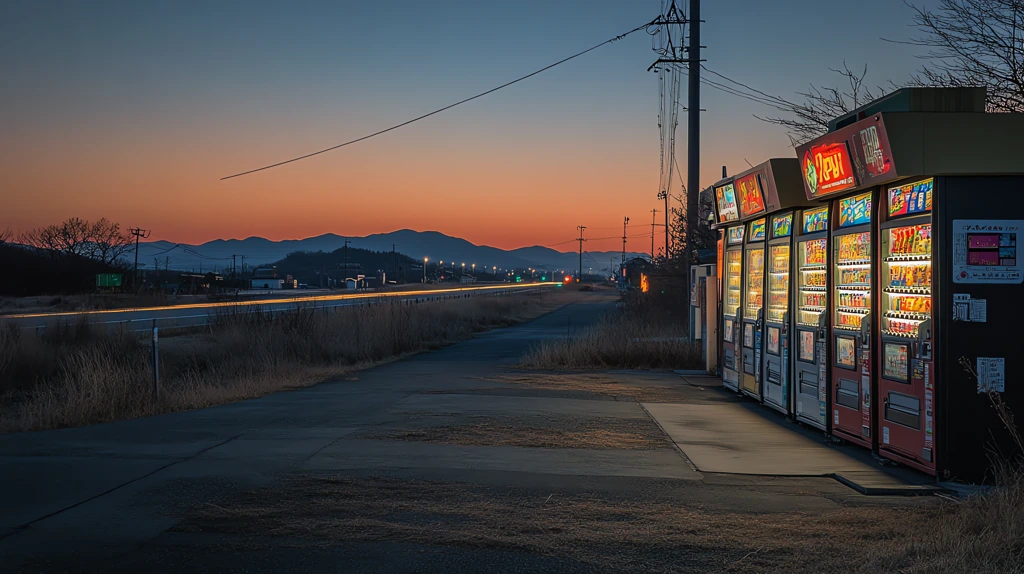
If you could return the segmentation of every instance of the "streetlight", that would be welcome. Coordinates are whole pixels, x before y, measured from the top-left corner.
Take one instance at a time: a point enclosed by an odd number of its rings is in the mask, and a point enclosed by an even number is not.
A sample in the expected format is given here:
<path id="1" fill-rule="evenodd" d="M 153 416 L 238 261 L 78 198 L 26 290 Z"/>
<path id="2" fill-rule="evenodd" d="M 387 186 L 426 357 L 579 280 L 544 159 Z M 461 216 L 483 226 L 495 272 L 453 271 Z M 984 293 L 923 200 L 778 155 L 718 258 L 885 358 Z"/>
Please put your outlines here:
<path id="1" fill-rule="evenodd" d="M 423 277 L 423 283 L 426 283 L 427 277 L 427 268 L 428 258 L 424 256 Z"/>
<path id="2" fill-rule="evenodd" d="M 475 269 L 476 265 L 474 262 L 472 265 L 472 272 L 475 277 Z"/>

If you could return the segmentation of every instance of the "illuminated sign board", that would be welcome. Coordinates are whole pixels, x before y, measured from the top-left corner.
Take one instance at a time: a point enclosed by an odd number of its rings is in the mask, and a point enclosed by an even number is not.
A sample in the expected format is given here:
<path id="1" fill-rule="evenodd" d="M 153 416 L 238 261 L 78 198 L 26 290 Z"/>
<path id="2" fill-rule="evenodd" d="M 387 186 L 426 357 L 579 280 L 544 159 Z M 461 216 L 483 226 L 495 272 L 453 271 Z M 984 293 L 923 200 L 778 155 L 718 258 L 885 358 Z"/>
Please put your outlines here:
<path id="1" fill-rule="evenodd" d="M 863 224 L 871 222 L 871 207 L 872 209 L 871 192 L 862 194 L 839 200 L 839 220 L 838 225 L 840 228 Z"/>
<path id="2" fill-rule="evenodd" d="M 818 232 L 827 229 L 828 221 L 828 206 L 816 209 L 803 211 L 803 233 L 805 234 Z"/>
<path id="3" fill-rule="evenodd" d="M 719 222 L 725 222 L 734 221 L 739 218 L 735 194 L 734 184 L 730 183 L 719 187 L 714 188 L 718 208 Z"/>
<path id="4" fill-rule="evenodd" d="M 744 226 L 735 226 L 737 227 L 732 227 L 727 230 L 727 241 L 729 245 L 732 245 L 742 243 L 744 238 Z"/>
<path id="5" fill-rule="evenodd" d="M 766 233 L 766 222 L 765 218 L 761 218 L 750 223 L 750 228 L 749 241 L 761 241 L 765 239 Z"/>
<path id="6" fill-rule="evenodd" d="M 846 143 L 841 143 L 813 146 L 804 154 L 802 167 L 806 183 L 811 190 L 813 196 L 817 197 L 850 189 L 856 187 L 852 164 Z"/>
<path id="7" fill-rule="evenodd" d="M 786 237 L 790 236 L 792 232 L 793 214 L 791 213 L 781 216 L 774 216 L 772 219 L 772 238 Z"/>
<path id="8" fill-rule="evenodd" d="M 854 189 L 887 183 L 899 178 L 894 162 L 882 114 L 877 114 L 827 134 L 797 148 L 797 156 L 800 162 L 807 199 L 813 199 Z"/>
<path id="9" fill-rule="evenodd" d="M 740 201 L 740 212 L 744 218 L 765 211 L 765 204 L 762 190 L 757 173 L 753 173 L 735 180 L 735 188 L 738 192 Z"/>
<path id="10" fill-rule="evenodd" d="M 932 194 L 934 186 L 934 179 L 926 180 L 888 189 L 888 204 L 889 216 L 893 217 L 930 212 L 932 208 Z"/>

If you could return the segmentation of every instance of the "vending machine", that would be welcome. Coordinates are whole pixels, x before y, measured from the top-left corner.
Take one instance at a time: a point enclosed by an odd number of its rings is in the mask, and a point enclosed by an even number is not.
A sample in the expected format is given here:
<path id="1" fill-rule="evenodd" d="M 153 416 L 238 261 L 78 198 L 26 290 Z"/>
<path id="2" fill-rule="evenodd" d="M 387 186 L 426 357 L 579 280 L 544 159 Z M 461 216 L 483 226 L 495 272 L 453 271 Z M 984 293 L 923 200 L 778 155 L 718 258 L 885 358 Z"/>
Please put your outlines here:
<path id="1" fill-rule="evenodd" d="M 770 378 L 770 404 L 786 413 L 791 412 L 788 385 L 792 378 L 789 367 L 790 299 L 792 227 L 796 208 L 808 205 L 801 182 L 799 163 L 793 158 L 775 159 L 764 162 L 712 186 L 717 228 L 724 231 L 723 280 L 723 379 L 726 386 L 762 401 L 763 381 Z M 771 331 L 766 331 L 765 298 L 766 288 L 774 302 L 768 311 Z M 776 271 L 774 276 L 766 272 L 766 264 Z M 774 252 L 774 259 L 765 259 Z"/>
<path id="2" fill-rule="evenodd" d="M 828 431 L 829 413 L 828 389 L 829 353 L 828 337 L 829 333 L 828 294 L 828 236 L 829 206 L 803 210 L 799 215 L 800 224 L 797 229 L 796 246 L 796 271 L 794 358 L 794 393 L 795 411 L 797 420 L 824 431 Z"/>
<path id="3" fill-rule="evenodd" d="M 826 267 L 829 271 L 827 307 L 830 335 L 828 411 L 833 435 L 867 446 L 874 446 L 882 457 L 946 479 L 979 482 L 992 479 L 992 460 L 1022 455 L 1004 413 L 1024 413 L 1024 387 L 1012 384 L 1024 377 L 1024 353 L 1020 353 L 1020 326 L 1024 324 L 1024 269 L 1017 245 L 1024 232 L 1024 161 L 1018 135 L 1024 132 L 1024 114 L 985 114 L 983 89 L 904 89 L 832 122 L 833 131 L 797 148 L 807 198 L 831 207 Z M 797 237 L 798 259 L 803 241 L 816 237 L 811 233 Z"/>
<path id="4" fill-rule="evenodd" d="M 747 224 L 743 255 L 743 305 L 741 327 L 741 356 L 742 368 L 740 374 L 740 391 L 747 395 L 761 400 L 761 366 L 763 311 L 763 299 L 765 284 L 765 256 L 766 218 L 759 218 Z"/>
<path id="5" fill-rule="evenodd" d="M 738 393 L 740 377 L 740 341 L 739 332 L 740 310 L 742 301 L 743 257 L 744 225 L 738 225 L 725 228 L 725 244 L 723 278 L 723 322 L 721 335 L 723 354 L 723 385 Z"/>
<path id="6" fill-rule="evenodd" d="M 932 219 L 934 178 L 887 187 L 884 209 L 880 210 L 880 268 L 879 281 L 881 301 L 878 350 L 879 395 L 881 404 L 881 431 L 880 450 L 931 472 L 935 470 L 934 441 L 934 376 L 932 329 L 932 249 L 933 227 Z M 993 249 L 981 252 L 998 258 L 998 236 L 994 234 L 974 243 Z"/>
<path id="7" fill-rule="evenodd" d="M 871 355 L 873 346 L 871 336 L 873 292 L 872 274 L 874 265 L 872 232 L 874 193 L 869 191 L 834 201 L 832 208 L 834 223 L 831 232 L 832 278 L 831 310 L 832 332 L 832 366 L 831 370 L 832 434 L 872 449 L 872 390 Z"/>
<path id="8" fill-rule="evenodd" d="M 790 368 L 791 362 L 791 281 L 793 224 L 796 216 L 794 212 L 774 214 L 770 218 L 767 259 L 769 267 L 767 277 L 767 296 L 764 333 L 764 370 L 763 399 L 765 404 L 785 414 L 791 414 Z"/>

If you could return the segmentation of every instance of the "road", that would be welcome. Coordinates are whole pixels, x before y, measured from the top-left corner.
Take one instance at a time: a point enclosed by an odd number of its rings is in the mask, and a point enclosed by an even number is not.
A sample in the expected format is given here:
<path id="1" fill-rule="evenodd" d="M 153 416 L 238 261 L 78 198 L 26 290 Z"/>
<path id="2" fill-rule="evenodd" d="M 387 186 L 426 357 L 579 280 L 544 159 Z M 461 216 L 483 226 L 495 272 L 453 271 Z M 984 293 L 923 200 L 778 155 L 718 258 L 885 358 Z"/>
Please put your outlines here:
<path id="1" fill-rule="evenodd" d="M 294 309 L 298 306 L 306 307 L 329 308 L 362 304 L 381 299 L 396 301 L 427 301 L 476 296 L 496 296 L 558 286 L 557 282 L 522 284 L 506 284 L 400 291 L 362 292 L 315 296 L 280 297 L 252 300 L 194 303 L 181 305 L 77 312 L 55 312 L 0 315 L 0 324 L 13 324 L 22 329 L 44 328 L 61 322 L 74 323 L 83 320 L 91 324 L 127 327 L 131 330 L 146 330 L 156 326 L 164 329 L 205 325 L 211 316 L 227 311 L 259 307 L 262 312 L 276 312 Z"/>
<path id="2" fill-rule="evenodd" d="M 0 436 L 0 572 L 95 571 L 341 572 L 732 571 L 773 571 L 794 560 L 818 560 L 792 528 L 830 528 L 828 539 L 803 531 L 816 552 L 832 552 L 823 541 L 845 539 L 834 534 L 852 509 L 890 513 L 893 505 L 913 509 L 930 502 L 922 497 L 866 497 L 830 478 L 799 476 L 784 479 L 747 472 L 721 474 L 699 470 L 661 429 L 687 428 L 686 420 L 665 424 L 647 414 L 655 403 L 739 409 L 732 416 L 774 417 L 701 378 L 691 385 L 671 373 L 614 372 L 567 375 L 515 371 L 518 358 L 538 341 L 561 339 L 598 320 L 615 302 L 614 296 L 597 292 L 542 318 L 340 380 L 217 407 L 87 427 Z M 861 518 L 854 541 L 882 539 L 867 526 L 886 521 Z M 762 434 L 795 432 L 775 417 L 757 430 Z M 845 453 L 812 438 L 812 459 L 822 452 Z M 843 565 L 817 562 L 811 571 L 834 571 Z M 743 451 L 725 444 L 720 451 Z"/>

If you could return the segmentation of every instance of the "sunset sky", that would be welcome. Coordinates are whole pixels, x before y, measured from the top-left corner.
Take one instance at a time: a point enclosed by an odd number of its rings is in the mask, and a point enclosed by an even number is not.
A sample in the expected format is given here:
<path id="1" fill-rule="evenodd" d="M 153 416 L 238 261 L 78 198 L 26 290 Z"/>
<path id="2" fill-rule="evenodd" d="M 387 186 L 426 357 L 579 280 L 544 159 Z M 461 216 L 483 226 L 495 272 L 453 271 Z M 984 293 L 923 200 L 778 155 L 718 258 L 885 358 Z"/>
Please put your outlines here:
<path id="1" fill-rule="evenodd" d="M 197 243 L 217 238 L 300 238 L 331 232 L 356 236 L 405 228 L 432 230 L 503 248 L 555 244 L 573 238 L 580 223 L 592 237 L 617 235 L 624 215 L 637 225 L 630 234 L 648 232 L 659 178 L 657 75 L 645 71 L 656 57 L 643 31 L 502 91 L 383 136 L 298 163 L 228 181 L 218 178 L 352 139 L 443 106 L 523 75 L 653 19 L 660 9 L 660 0 L 516 1 L 447 0 L 331 1 L 52 2 L 9 0 L 0 3 L 0 229 L 24 230 L 73 216 L 108 219 L 153 230 L 152 238 Z M 912 47 L 884 42 L 909 35 L 910 10 L 897 0 L 836 3 L 817 1 L 705 0 L 703 37 L 708 67 L 768 92 L 791 97 L 810 83 L 833 82 L 828 67 L 868 65 L 873 83 L 902 82 L 919 66 Z M 733 172 L 771 157 L 793 157 L 785 132 L 751 117 L 772 113 L 758 104 L 704 89 L 702 186 L 717 180 L 724 164 Z M 686 170 L 685 124 L 681 120 L 677 156 Z M 615 239 L 588 243 L 591 250 L 616 249 Z"/>

